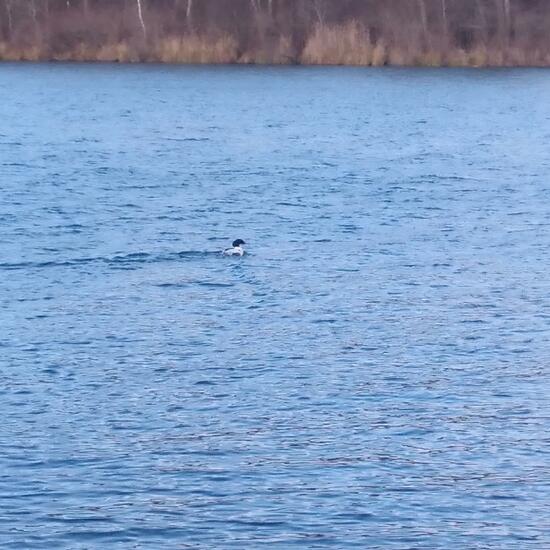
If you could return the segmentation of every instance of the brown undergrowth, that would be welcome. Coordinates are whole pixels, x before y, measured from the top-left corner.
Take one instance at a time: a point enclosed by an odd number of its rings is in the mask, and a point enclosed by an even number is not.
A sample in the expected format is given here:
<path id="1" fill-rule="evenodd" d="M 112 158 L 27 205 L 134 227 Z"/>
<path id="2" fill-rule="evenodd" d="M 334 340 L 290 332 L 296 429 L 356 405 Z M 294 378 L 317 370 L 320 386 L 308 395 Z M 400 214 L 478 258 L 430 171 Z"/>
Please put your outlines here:
<path id="1" fill-rule="evenodd" d="M 127 0 L 115 3 L 104 0 L 51 0 L 47 2 L 0 0 L 0 61 L 80 61 L 190 63 L 204 64 L 225 63 L 384 66 L 456 66 L 460 67 L 515 66 L 550 66 L 550 2 L 539 0 L 369 0 L 164 0 Z"/>

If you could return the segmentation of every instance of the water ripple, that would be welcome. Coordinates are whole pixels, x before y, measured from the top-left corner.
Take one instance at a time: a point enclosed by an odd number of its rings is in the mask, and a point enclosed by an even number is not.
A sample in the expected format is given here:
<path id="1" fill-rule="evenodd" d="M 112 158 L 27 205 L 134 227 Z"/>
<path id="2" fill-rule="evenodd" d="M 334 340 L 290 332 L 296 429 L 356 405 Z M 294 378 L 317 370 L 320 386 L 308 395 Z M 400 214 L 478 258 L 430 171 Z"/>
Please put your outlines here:
<path id="1" fill-rule="evenodd" d="M 550 548 L 548 466 L 550 287 L 550 244 L 547 177 L 549 120 L 548 74 L 543 71 L 466 71 L 187 67 L 2 64 L 0 86 L 10 90 L 0 103 L 3 126 L 0 147 L 4 175 L 0 197 L 0 408 L 0 544 L 2 548 L 116 549 L 305 548 L 438 548 Z M 224 258 L 219 251 L 238 236 L 249 242 L 245 258 Z"/>

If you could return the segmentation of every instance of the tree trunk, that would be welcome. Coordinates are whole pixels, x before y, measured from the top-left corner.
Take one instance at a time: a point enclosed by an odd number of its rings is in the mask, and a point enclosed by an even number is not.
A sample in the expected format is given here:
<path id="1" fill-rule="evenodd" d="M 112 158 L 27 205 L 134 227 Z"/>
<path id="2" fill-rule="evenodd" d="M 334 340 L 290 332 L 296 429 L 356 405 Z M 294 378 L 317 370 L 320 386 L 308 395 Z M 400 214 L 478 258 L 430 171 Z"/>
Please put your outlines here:
<path id="1" fill-rule="evenodd" d="M 12 0 L 5 0 L 6 10 L 7 14 L 8 30 L 9 35 L 8 37 L 10 40 L 12 35 L 13 29 L 12 8 Z"/>
<path id="2" fill-rule="evenodd" d="M 511 11 L 510 0 L 503 0 L 503 7 L 506 19 L 509 20 L 510 18 Z"/>
<path id="3" fill-rule="evenodd" d="M 39 34 L 39 26 L 37 18 L 37 11 L 36 4 L 35 0 L 31 0 L 29 5 L 31 14 L 33 21 L 35 41 L 35 44 L 38 40 Z"/>
<path id="4" fill-rule="evenodd" d="M 426 38 L 428 33 L 428 24 L 426 7 L 425 0 L 418 0 L 420 16 L 424 38 Z"/>
<path id="5" fill-rule="evenodd" d="M 511 13 L 510 6 L 510 0 L 496 0 L 495 4 L 495 8 L 497 12 L 498 33 L 500 40 L 504 43 L 508 43 L 510 38 L 511 31 L 510 18 Z"/>
<path id="6" fill-rule="evenodd" d="M 477 9 L 479 16 L 480 21 L 480 25 L 485 35 L 487 32 L 487 19 L 483 5 L 481 2 L 481 0 L 477 0 Z"/>
<path id="7" fill-rule="evenodd" d="M 142 0 L 136 0 L 138 13 L 139 20 L 141 25 L 144 37 L 145 39 L 147 36 L 147 31 L 143 16 L 142 7 Z"/>
<path id="8" fill-rule="evenodd" d="M 447 0 L 441 0 L 441 10 L 443 26 L 443 30 L 445 38 L 449 37 L 448 36 L 448 32 L 449 28 L 448 26 L 447 5 Z"/>
<path id="9" fill-rule="evenodd" d="M 506 42 L 509 42 L 512 34 L 511 6 L 511 0 L 503 0 L 503 7 L 505 23 Z"/>
<path id="10" fill-rule="evenodd" d="M 192 16 L 193 0 L 187 0 L 186 13 L 186 23 L 190 28 L 192 25 Z"/>

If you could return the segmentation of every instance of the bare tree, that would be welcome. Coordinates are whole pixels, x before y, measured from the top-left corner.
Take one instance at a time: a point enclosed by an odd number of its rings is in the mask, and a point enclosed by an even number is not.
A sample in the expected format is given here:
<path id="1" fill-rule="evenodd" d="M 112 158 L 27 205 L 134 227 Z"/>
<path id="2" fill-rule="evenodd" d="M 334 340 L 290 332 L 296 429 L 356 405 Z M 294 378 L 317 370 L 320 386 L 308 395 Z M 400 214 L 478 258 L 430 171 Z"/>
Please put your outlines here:
<path id="1" fill-rule="evenodd" d="M 481 29 L 482 28 L 485 32 L 487 29 L 487 19 L 485 11 L 485 9 L 481 0 L 476 0 L 477 10 L 479 16 Z"/>
<path id="2" fill-rule="evenodd" d="M 324 25 L 325 23 L 325 5 L 323 1 L 324 0 L 314 0 L 313 7 L 315 14 L 320 25 Z"/>
<path id="3" fill-rule="evenodd" d="M 443 25 L 443 31 L 445 38 L 448 36 L 448 32 L 449 28 L 448 26 L 447 5 L 447 0 L 441 0 L 441 13 Z"/>
<path id="4" fill-rule="evenodd" d="M 13 32 L 13 28 L 12 7 L 12 0 L 5 0 L 6 10 L 7 16 L 8 28 L 9 38 L 11 38 Z"/>
<path id="5" fill-rule="evenodd" d="M 190 28 L 192 25 L 192 20 L 193 0 L 187 0 L 186 11 L 186 23 Z"/>
<path id="6" fill-rule="evenodd" d="M 30 11 L 33 21 L 33 23 L 36 35 L 38 35 L 39 27 L 37 19 L 37 13 L 36 4 L 35 0 L 30 0 L 29 7 Z"/>
<path id="7" fill-rule="evenodd" d="M 511 34 L 511 9 L 510 0 L 496 0 L 495 4 L 495 8 L 497 12 L 498 28 L 498 33 L 502 41 L 507 43 L 509 41 Z"/>
<path id="8" fill-rule="evenodd" d="M 505 23 L 506 41 L 509 41 L 512 31 L 511 8 L 511 0 L 503 0 L 503 7 Z"/>
<path id="9" fill-rule="evenodd" d="M 506 19 L 508 20 L 510 19 L 511 11 L 511 1 L 509 0 L 503 0 L 503 7 L 505 14 Z"/>
<path id="10" fill-rule="evenodd" d="M 140 22 L 144 37 L 145 39 L 147 36 L 147 31 L 143 16 L 142 5 L 142 0 L 136 0 L 138 13 L 139 20 Z"/>
<path id="11" fill-rule="evenodd" d="M 422 27 L 423 33 L 425 38 L 428 34 L 428 25 L 427 12 L 426 7 L 425 0 L 418 0 L 419 10 Z"/>

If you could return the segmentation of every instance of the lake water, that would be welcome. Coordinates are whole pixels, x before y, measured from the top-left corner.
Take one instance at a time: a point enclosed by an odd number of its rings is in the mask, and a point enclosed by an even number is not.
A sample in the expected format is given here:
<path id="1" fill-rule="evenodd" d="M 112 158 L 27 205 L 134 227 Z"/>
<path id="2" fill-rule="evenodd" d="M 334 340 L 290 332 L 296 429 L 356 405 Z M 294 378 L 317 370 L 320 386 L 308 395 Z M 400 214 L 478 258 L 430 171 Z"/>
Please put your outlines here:
<path id="1" fill-rule="evenodd" d="M 539 70 L 450 70 L 2 64 L 0 68 L 0 412 L 0 547 L 21 549 L 342 548 L 427 549 L 550 548 L 549 392 L 550 324 L 550 72 Z M 242 258 L 223 258 L 218 251 L 240 236 L 250 253 Z"/>

